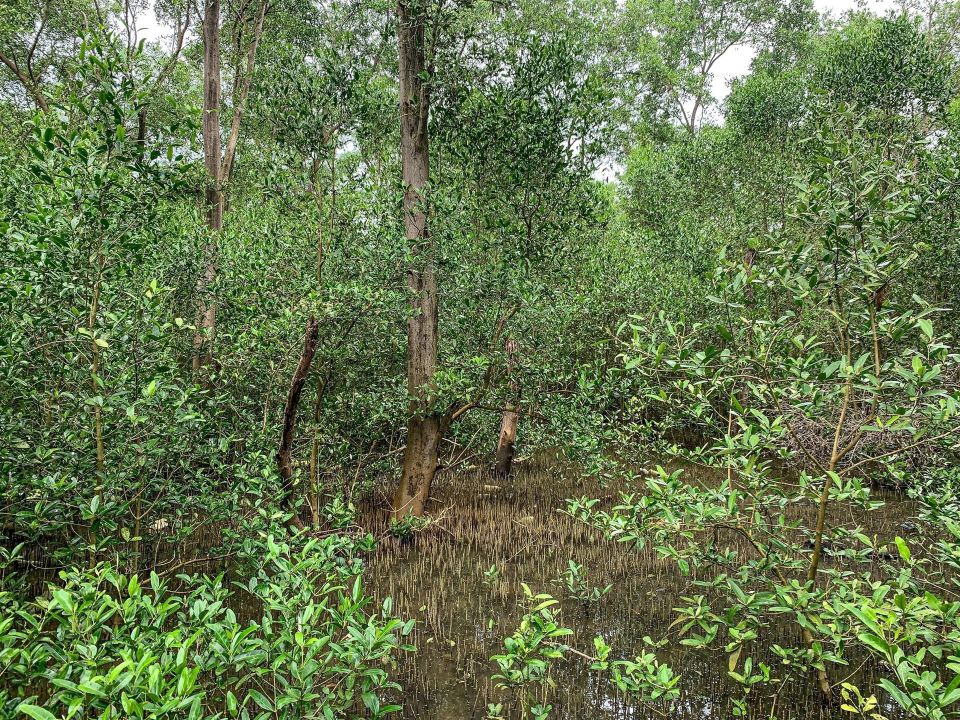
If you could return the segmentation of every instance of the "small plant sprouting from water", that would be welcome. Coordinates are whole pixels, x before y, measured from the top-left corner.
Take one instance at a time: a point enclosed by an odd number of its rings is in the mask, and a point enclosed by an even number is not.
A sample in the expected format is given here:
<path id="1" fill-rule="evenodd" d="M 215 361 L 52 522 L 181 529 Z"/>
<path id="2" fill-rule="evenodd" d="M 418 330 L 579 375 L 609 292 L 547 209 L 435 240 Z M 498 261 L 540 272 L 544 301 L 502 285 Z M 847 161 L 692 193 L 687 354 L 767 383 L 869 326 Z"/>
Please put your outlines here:
<path id="1" fill-rule="evenodd" d="M 732 666 L 727 675 L 741 686 L 743 694 L 741 698 L 732 698 L 733 710 L 734 717 L 746 717 L 748 713 L 747 697 L 755 685 L 771 682 L 770 667 L 763 663 L 759 663 L 754 668 L 754 661 L 752 657 L 747 657 L 744 662 L 742 671 L 736 671 Z M 736 665 L 731 660 L 731 666 Z"/>
<path id="2" fill-rule="evenodd" d="M 864 697 L 860 689 L 849 682 L 842 683 L 840 694 L 842 702 L 840 709 L 846 713 L 858 718 L 864 718 L 868 720 L 888 720 L 887 717 L 878 712 L 879 703 L 875 695 Z"/>
<path id="3" fill-rule="evenodd" d="M 492 676 L 499 688 L 514 691 L 524 717 L 539 720 L 547 717 L 553 706 L 536 703 L 536 691 L 555 685 L 549 673 L 555 662 L 564 657 L 568 647 L 557 640 L 572 634 L 572 630 L 559 624 L 557 609 L 558 601 L 548 594 L 534 594 L 527 584 L 523 583 L 523 603 L 525 610 L 518 627 L 509 637 L 503 638 L 504 652 L 491 658 L 497 665 L 499 671 Z"/>
<path id="4" fill-rule="evenodd" d="M 408 540 L 412 539 L 414 535 L 422 531 L 430 525 L 431 519 L 427 517 L 418 517 L 411 515 L 407 515 L 399 519 L 395 520 L 391 523 L 388 531 L 390 535 L 402 540 Z"/>
<path id="5" fill-rule="evenodd" d="M 568 567 L 554 583 L 564 588 L 567 597 L 586 605 L 595 604 L 612 589 L 612 585 L 607 585 L 603 588 L 591 586 L 587 577 L 587 572 L 584 566 L 575 562 L 571 558 L 568 562 Z"/>
<path id="6" fill-rule="evenodd" d="M 643 638 L 648 648 L 631 660 L 610 660 L 611 648 L 601 636 L 594 639 L 594 656 L 556 640 L 572 634 L 571 630 L 560 625 L 555 607 L 559 602 L 548 594 L 534 594 L 526 584 L 522 584 L 525 610 L 518 628 L 511 636 L 504 639 L 505 652 L 492 658 L 500 670 L 492 676 L 499 688 L 512 690 L 516 695 L 523 717 L 544 720 L 553 706 L 546 704 L 534 704 L 537 692 L 555 686 L 549 674 L 554 662 L 571 654 L 590 662 L 590 669 L 606 675 L 614 686 L 633 699 L 646 705 L 661 702 L 670 702 L 678 698 L 680 676 L 675 674 L 670 666 L 659 662 L 654 651 L 665 643 L 656 644 L 649 636 Z M 490 705 L 486 720 L 499 720 L 500 706 Z"/>
<path id="7" fill-rule="evenodd" d="M 496 586 L 501 577 L 502 573 L 499 567 L 494 563 L 490 568 L 484 571 L 482 581 L 485 586 L 490 587 Z"/>
<path id="8" fill-rule="evenodd" d="M 503 705 L 498 703 L 497 704 L 491 703 L 487 705 L 487 712 L 483 720 L 505 720 L 503 713 Z"/>
<path id="9" fill-rule="evenodd" d="M 652 649 L 643 651 L 632 660 L 609 661 L 611 648 L 602 637 L 595 637 L 594 642 L 596 655 L 590 669 L 609 673 L 611 682 L 621 691 L 637 701 L 647 704 L 663 701 L 672 701 L 679 697 L 679 686 L 680 676 L 675 674 L 670 666 L 659 662 L 654 651 L 659 646 L 647 636 L 643 641 Z"/>

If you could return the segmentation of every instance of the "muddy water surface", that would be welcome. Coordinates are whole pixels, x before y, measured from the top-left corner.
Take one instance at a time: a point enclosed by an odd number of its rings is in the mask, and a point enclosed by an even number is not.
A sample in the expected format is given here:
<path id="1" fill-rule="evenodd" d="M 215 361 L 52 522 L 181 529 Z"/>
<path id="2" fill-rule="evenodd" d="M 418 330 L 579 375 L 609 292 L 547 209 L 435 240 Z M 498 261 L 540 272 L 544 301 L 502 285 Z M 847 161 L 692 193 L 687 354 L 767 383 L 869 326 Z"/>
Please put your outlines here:
<path id="1" fill-rule="evenodd" d="M 369 563 L 368 587 L 378 598 L 393 596 L 398 615 L 418 620 L 411 640 L 419 651 L 402 657 L 393 677 L 404 686 L 402 717 L 412 720 L 460 720 L 485 717 L 487 703 L 502 703 L 506 716 L 517 717 L 510 692 L 497 689 L 491 678 L 496 666 L 488 659 L 502 650 L 502 638 L 517 628 L 522 581 L 536 592 L 548 592 L 562 600 L 562 623 L 575 631 L 568 644 L 590 652 L 593 637 L 601 634 L 613 648 L 612 657 L 634 657 L 643 647 L 643 636 L 666 637 L 683 597 L 704 592 L 691 584 L 696 577 L 681 577 L 672 562 L 660 560 L 649 550 L 638 552 L 603 539 L 602 535 L 558 512 L 567 497 L 586 495 L 614 500 L 620 487 L 601 487 L 554 462 L 539 460 L 520 465 L 513 479 L 501 481 L 478 469 L 438 475 L 431 513 L 440 520 L 409 542 L 387 537 Z M 678 720 L 732 717 L 731 697 L 739 697 L 739 688 L 727 676 L 727 655 L 721 651 L 695 650 L 673 642 L 657 654 L 682 676 L 680 700 L 669 706 L 640 707 L 588 669 L 589 662 L 572 655 L 557 664 L 544 698 L 554 706 L 553 718 L 613 719 L 674 718 Z M 802 677 L 760 686 L 749 702 L 751 718 L 807 719 L 840 717 L 840 712 L 824 706 L 812 678 Z M 586 567 L 592 586 L 613 585 L 613 590 L 592 608 L 564 598 L 557 581 L 570 559 Z M 858 520 L 882 539 L 892 539 L 913 509 L 893 496 L 885 509 Z M 783 676 L 778 658 L 769 651 L 770 644 L 798 645 L 793 626 L 769 627 L 751 649 L 755 660 L 770 664 L 774 677 Z M 875 688 L 876 667 L 855 661 L 835 681 L 848 675 L 864 690 Z M 387 528 L 387 517 L 373 504 L 363 509 L 363 525 L 378 534 Z M 484 572 L 495 564 L 502 574 L 496 582 L 485 581 Z M 898 716 L 895 706 L 887 705 L 881 709 L 892 720 Z"/>

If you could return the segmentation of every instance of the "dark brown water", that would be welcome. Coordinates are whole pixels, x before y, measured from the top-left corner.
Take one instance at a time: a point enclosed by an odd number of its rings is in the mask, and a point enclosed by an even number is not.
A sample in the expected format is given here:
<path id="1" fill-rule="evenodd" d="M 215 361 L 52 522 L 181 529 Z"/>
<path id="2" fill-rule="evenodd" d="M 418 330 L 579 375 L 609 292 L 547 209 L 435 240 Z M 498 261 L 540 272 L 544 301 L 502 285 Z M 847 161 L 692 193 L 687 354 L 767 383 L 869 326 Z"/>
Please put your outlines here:
<path id="1" fill-rule="evenodd" d="M 410 543 L 387 536 L 370 562 L 367 586 L 378 598 L 393 596 L 398 615 L 418 620 L 412 639 L 419 652 L 402 657 L 393 677 L 404 686 L 402 718 L 422 720 L 459 720 L 485 717 L 487 703 L 502 703 L 507 717 L 518 717 L 511 692 L 497 689 L 490 676 L 497 670 L 489 657 L 502 651 L 502 639 L 518 626 L 523 581 L 536 592 L 549 592 L 562 601 L 562 623 L 575 631 L 565 642 L 590 653 L 594 636 L 602 635 L 613 648 L 611 657 L 632 659 L 643 647 L 643 636 L 667 637 L 683 597 L 704 592 L 676 570 L 673 562 L 657 559 L 651 550 L 637 552 L 603 538 L 601 534 L 558 512 L 567 497 L 585 495 L 615 499 L 620 487 L 602 487 L 553 461 L 522 464 L 513 478 L 502 482 L 479 470 L 442 474 L 435 483 L 432 513 L 437 520 Z M 551 677 L 556 687 L 545 689 L 542 699 L 554 705 L 554 719 L 732 718 L 732 697 L 741 697 L 740 687 L 727 676 L 728 655 L 721 650 L 697 650 L 681 645 L 675 636 L 657 655 L 682 676 L 680 700 L 668 705 L 644 706 L 624 696 L 589 667 L 588 660 L 571 655 L 557 663 Z M 788 720 L 849 716 L 824 705 L 812 676 L 789 676 L 769 649 L 771 644 L 799 646 L 794 625 L 770 627 L 745 653 L 769 665 L 778 681 L 756 687 L 748 699 L 749 717 Z M 612 591 L 591 608 L 564 597 L 564 589 L 555 583 L 571 559 L 586 567 L 592 586 L 614 585 Z M 882 539 L 892 539 L 912 510 L 910 503 L 896 501 L 858 521 Z M 876 686 L 876 667 L 858 662 L 832 671 L 835 684 L 849 678 L 869 695 Z M 387 530 L 387 516 L 373 504 L 362 511 L 363 525 L 378 534 Z M 495 564 L 502 574 L 495 583 L 484 582 L 484 571 Z M 899 717 L 897 708 L 884 700 L 880 710 L 891 719 Z"/>

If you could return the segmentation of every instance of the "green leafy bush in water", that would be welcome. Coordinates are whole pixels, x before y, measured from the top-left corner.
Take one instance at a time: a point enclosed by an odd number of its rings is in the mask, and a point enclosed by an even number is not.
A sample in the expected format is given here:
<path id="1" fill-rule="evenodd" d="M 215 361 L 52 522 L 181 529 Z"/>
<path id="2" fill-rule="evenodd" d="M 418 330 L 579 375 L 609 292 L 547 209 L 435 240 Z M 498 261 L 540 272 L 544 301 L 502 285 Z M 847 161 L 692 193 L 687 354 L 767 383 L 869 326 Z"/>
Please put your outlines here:
<path id="1" fill-rule="evenodd" d="M 402 641 L 413 625 L 393 617 L 390 600 L 375 609 L 362 587 L 359 562 L 351 562 L 352 540 L 339 535 L 297 544 L 268 537 L 260 545 L 254 574 L 248 582 L 233 586 L 221 576 L 180 576 L 175 587 L 152 572 L 147 581 L 121 574 L 107 564 L 64 571 L 45 595 L 31 602 L 18 602 L 12 593 L 0 593 L 0 663 L 6 695 L 2 697 L 3 717 L 84 718 L 383 718 L 400 708 L 386 699 L 397 688 L 386 672 L 398 651 L 413 649 Z"/>
<path id="2" fill-rule="evenodd" d="M 667 664 L 661 664 L 652 650 L 642 652 L 632 660 L 610 660 L 611 648 L 601 636 L 594 639 L 595 657 L 558 640 L 573 634 L 573 630 L 561 624 L 559 602 L 547 593 L 535 594 L 526 583 L 522 583 L 522 607 L 524 611 L 517 629 L 503 640 L 504 652 L 491 658 L 499 670 L 492 677 L 498 688 L 512 692 L 523 718 L 546 720 L 554 707 L 546 702 L 546 694 L 556 685 L 550 674 L 555 664 L 572 654 L 590 662 L 590 669 L 597 671 L 619 690 L 636 702 L 650 706 L 657 702 L 668 702 L 679 697 L 679 678 Z M 487 720 L 502 720 L 503 704 L 488 705 Z M 655 645 L 648 636 L 644 640 L 650 647 Z"/>
<path id="3" fill-rule="evenodd" d="M 960 546 L 954 472 L 934 469 L 955 464 L 960 424 L 960 361 L 954 340 L 937 320 L 940 312 L 903 282 L 927 243 L 916 231 L 957 176 L 955 156 L 947 173 L 925 173 L 934 152 L 923 133 L 880 125 L 853 108 L 836 107 L 807 142 L 818 154 L 779 226 L 757 240 L 743 257 L 727 260 L 712 274 L 711 300 L 718 308 L 716 323 L 687 323 L 662 311 L 651 323 L 638 317 L 626 325 L 623 360 L 637 402 L 696 429 L 707 441 L 697 449 L 672 448 L 678 459 L 719 469 L 715 483 L 690 482 L 682 469 L 659 467 L 615 504 L 586 498 L 570 499 L 566 512 L 629 546 L 652 548 L 659 557 L 672 561 L 700 592 L 683 598 L 675 626 L 679 643 L 703 651 L 714 649 L 728 654 L 728 674 L 743 694 L 732 702 L 735 717 L 749 713 L 745 698 L 759 686 L 812 678 L 829 698 L 853 662 L 871 655 L 881 676 L 878 689 L 911 718 L 954 718 L 960 693 L 960 602 L 955 573 Z M 916 485 L 921 519 L 878 538 L 865 526 L 868 515 L 884 505 L 871 497 L 871 484 Z M 750 656 L 763 629 L 784 618 L 797 625 L 796 642 L 771 647 L 781 662 L 771 669 Z M 875 710 L 871 690 L 843 687 L 847 712 L 869 717 Z"/>
<path id="4" fill-rule="evenodd" d="M 552 705 L 536 702 L 536 691 L 544 687 L 552 687 L 554 683 L 550 676 L 550 671 L 555 662 L 563 658 L 569 648 L 557 640 L 572 634 L 572 630 L 559 624 L 558 601 L 548 594 L 534 594 L 527 584 L 523 584 L 524 599 L 523 606 L 525 611 L 516 630 L 503 640 L 504 652 L 492 657 L 499 670 L 493 677 L 499 688 L 508 689 L 516 694 L 524 717 L 530 717 L 541 720 L 549 715 Z"/>
<path id="5" fill-rule="evenodd" d="M 571 559 L 568 563 L 568 568 L 562 572 L 559 578 L 553 582 L 563 588 L 567 597 L 572 600 L 576 600 L 586 606 L 598 603 L 613 587 L 609 584 L 603 587 L 592 586 L 589 582 L 586 570 L 583 565 L 575 562 Z"/>

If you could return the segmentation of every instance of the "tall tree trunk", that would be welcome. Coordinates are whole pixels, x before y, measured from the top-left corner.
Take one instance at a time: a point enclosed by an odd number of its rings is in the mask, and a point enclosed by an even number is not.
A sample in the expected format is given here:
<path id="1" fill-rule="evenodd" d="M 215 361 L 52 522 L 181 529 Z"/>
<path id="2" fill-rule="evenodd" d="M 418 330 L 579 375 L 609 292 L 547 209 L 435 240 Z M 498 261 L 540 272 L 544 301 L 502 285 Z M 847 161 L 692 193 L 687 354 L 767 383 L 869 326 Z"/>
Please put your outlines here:
<path id="1" fill-rule="evenodd" d="M 220 102 L 221 80 L 220 43 L 220 0 L 206 0 L 202 27 L 204 48 L 203 77 L 203 117 L 202 128 L 205 170 L 207 174 L 207 183 L 205 196 L 207 221 L 209 235 L 204 250 L 204 269 L 198 283 L 198 330 L 194 340 L 194 352 L 193 365 L 195 372 L 212 361 L 213 338 L 216 322 L 216 302 L 209 296 L 209 290 L 216 278 L 216 259 L 217 237 L 222 229 L 223 215 L 223 196 L 221 180 Z"/>
<path id="2" fill-rule="evenodd" d="M 231 180 L 243 116 L 255 67 L 258 46 L 262 35 L 268 4 L 267 0 L 262 3 L 254 19 L 243 72 L 237 67 L 232 96 L 233 115 L 225 149 L 221 154 L 220 121 L 221 87 L 220 32 L 220 0 L 206 0 L 203 22 L 204 62 L 203 69 L 204 96 L 203 101 L 203 127 L 204 163 L 207 174 L 206 202 L 209 237 L 204 250 L 204 270 L 198 282 L 198 331 L 194 341 L 195 350 L 193 364 L 195 371 L 212 363 L 217 309 L 216 299 L 210 296 L 210 289 L 217 277 L 217 263 L 218 237 L 222 229 L 225 202 L 224 188 Z"/>
<path id="3" fill-rule="evenodd" d="M 408 323 L 407 382 L 410 399 L 407 438 L 400 485 L 394 498 L 392 513 L 395 518 L 409 515 L 422 516 L 438 462 L 440 443 L 449 423 L 448 418 L 431 407 L 430 392 L 437 363 L 438 339 L 438 287 L 435 263 L 435 247 L 428 230 L 428 219 L 423 191 L 429 180 L 429 154 L 428 127 L 430 88 L 422 79 L 429 76 L 425 56 L 425 12 L 420 2 L 412 9 L 410 0 L 398 0 L 398 35 L 402 170 L 404 189 L 403 211 L 405 234 L 411 249 L 411 264 L 407 272 L 411 311 Z"/>
<path id="4" fill-rule="evenodd" d="M 323 274 L 327 251 L 327 243 L 332 242 L 335 231 L 336 180 L 336 134 L 331 132 L 329 138 L 325 130 L 324 134 L 325 144 L 330 141 L 330 181 L 329 232 L 327 238 L 324 237 L 324 218 L 326 187 L 321 185 L 320 172 L 322 162 L 319 156 L 315 162 L 315 169 L 311 176 L 311 182 L 319 213 L 317 252 L 316 253 L 316 282 L 318 288 L 323 289 Z M 315 399 L 313 436 L 311 445 L 310 468 L 311 507 L 313 523 L 316 527 L 319 523 L 320 471 L 319 472 L 320 435 L 324 398 L 330 377 L 330 371 L 318 377 L 317 390 Z"/>
<path id="5" fill-rule="evenodd" d="M 516 339 L 510 338 L 505 342 L 505 348 L 507 355 L 507 372 L 510 379 L 509 386 L 512 397 L 505 403 L 495 458 L 494 473 L 499 476 L 506 477 L 512 472 L 512 466 L 515 456 L 515 448 L 519 419 L 519 385 L 513 377 L 514 365 L 514 357 L 519 347 Z"/>

